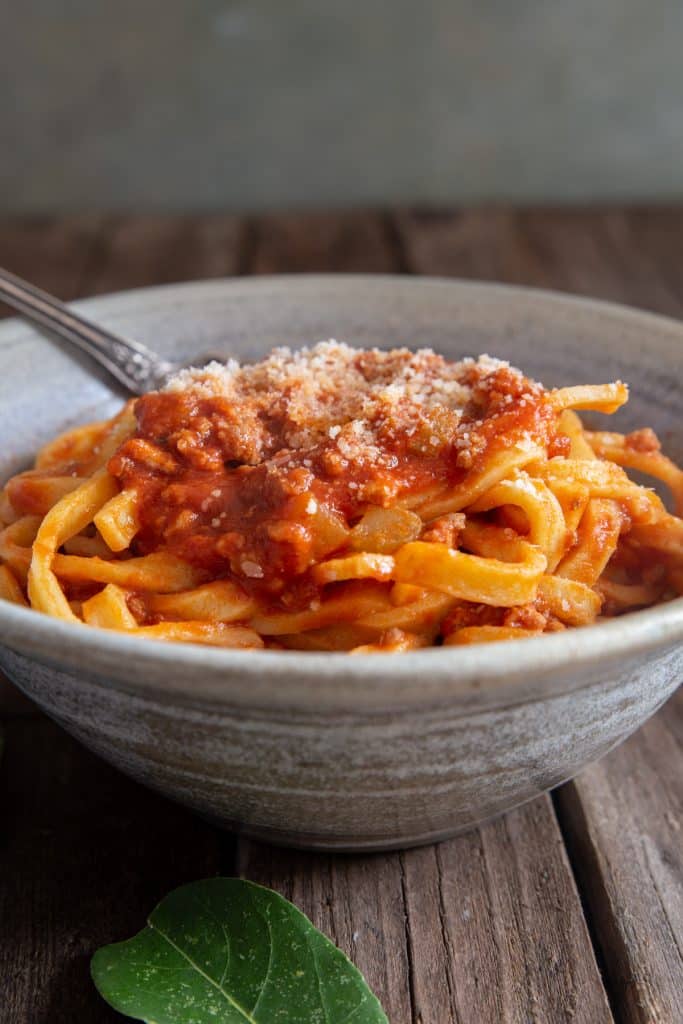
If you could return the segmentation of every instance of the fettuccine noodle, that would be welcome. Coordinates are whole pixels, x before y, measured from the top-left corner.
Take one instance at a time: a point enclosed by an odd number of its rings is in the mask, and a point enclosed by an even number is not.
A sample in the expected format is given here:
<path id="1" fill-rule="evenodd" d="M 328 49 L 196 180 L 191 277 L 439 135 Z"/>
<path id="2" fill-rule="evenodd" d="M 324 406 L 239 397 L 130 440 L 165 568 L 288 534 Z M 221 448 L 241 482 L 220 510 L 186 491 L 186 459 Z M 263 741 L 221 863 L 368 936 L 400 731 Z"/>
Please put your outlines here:
<path id="1" fill-rule="evenodd" d="M 11 479 L 0 493 L 0 598 L 73 623 L 145 637 L 226 647 L 375 652 L 524 638 L 585 625 L 676 597 L 683 588 L 683 471 L 662 453 L 657 438 L 648 427 L 628 435 L 585 430 L 575 410 L 616 411 L 628 398 L 622 382 L 547 390 L 502 362 L 485 357 L 453 364 L 428 350 L 364 351 L 330 342 L 294 353 L 281 349 L 251 367 L 230 363 L 182 373 L 163 390 L 129 403 L 114 420 L 78 427 L 52 441 L 37 454 L 34 468 Z M 676 513 L 670 513 L 654 491 L 631 481 L 627 469 L 646 474 L 669 489 Z"/>

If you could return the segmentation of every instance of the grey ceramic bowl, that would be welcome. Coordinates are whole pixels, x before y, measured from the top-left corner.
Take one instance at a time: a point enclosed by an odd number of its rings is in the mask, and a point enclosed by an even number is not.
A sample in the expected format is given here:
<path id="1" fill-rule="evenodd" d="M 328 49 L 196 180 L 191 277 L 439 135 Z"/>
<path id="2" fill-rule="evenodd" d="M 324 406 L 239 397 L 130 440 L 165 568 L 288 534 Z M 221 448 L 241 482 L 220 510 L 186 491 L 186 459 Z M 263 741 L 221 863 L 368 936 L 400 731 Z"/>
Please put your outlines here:
<path id="1" fill-rule="evenodd" d="M 229 827 L 277 842 L 332 849 L 366 849 L 407 846 L 448 836 L 511 807 L 572 776 L 639 726 L 674 691 L 683 670 L 683 602 L 678 601 L 602 625 L 522 642 L 381 656 L 230 651 L 144 641 L 67 624 L 0 602 L 0 665 L 19 687 L 82 742 L 135 778 Z M 358 345 L 431 346 L 449 356 L 487 352 L 508 358 L 549 385 L 624 378 L 632 384 L 632 402 L 618 418 L 620 426 L 654 425 L 675 457 L 683 457 L 679 415 L 683 327 L 671 321 L 609 305 L 518 289 L 447 281 L 373 277 L 298 277 L 179 285 L 100 298 L 81 304 L 85 312 L 173 357 L 184 358 L 211 348 L 253 359 L 277 344 L 299 345 L 332 336 Z M 121 399 L 80 360 L 20 322 L 0 325 L 0 477 L 25 466 L 36 448 L 61 429 L 114 412 Z"/>

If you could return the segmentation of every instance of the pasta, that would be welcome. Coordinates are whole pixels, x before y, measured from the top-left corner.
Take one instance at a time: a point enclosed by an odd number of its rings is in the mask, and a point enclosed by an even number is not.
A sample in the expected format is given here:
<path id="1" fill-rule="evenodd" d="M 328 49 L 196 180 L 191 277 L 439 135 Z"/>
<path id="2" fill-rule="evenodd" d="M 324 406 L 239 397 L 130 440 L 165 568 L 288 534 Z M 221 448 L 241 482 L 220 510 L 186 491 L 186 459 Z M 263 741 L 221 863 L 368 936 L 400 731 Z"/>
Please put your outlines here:
<path id="1" fill-rule="evenodd" d="M 547 389 L 504 362 L 484 356 L 451 363 L 429 350 L 358 350 L 330 341 L 296 352 L 277 348 L 263 362 L 239 367 L 234 361 L 179 373 L 164 389 L 130 402 L 111 421 L 76 427 L 40 450 L 33 468 L 10 479 L 0 494 L 0 598 L 78 624 L 159 639 L 227 647 L 394 653 L 437 644 L 448 646 L 522 638 L 578 627 L 673 598 L 683 590 L 683 472 L 661 452 L 656 435 L 647 428 L 625 435 L 584 429 L 576 409 L 613 413 L 628 399 L 622 382 Z M 670 489 L 675 512 L 669 512 L 655 491 L 631 481 L 626 470 L 647 474 Z"/>

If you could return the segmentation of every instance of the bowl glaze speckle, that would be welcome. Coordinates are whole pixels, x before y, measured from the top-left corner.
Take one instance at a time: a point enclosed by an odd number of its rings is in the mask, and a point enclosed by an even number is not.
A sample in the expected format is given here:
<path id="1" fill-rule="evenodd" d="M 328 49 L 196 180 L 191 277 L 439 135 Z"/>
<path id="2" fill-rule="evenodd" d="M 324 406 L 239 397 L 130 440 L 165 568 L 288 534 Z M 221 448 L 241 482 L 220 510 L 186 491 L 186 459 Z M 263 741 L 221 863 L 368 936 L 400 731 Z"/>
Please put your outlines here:
<path id="1" fill-rule="evenodd" d="M 229 827 L 276 842 L 330 849 L 375 849 L 406 846 L 446 837 L 507 809 L 568 778 L 630 734 L 675 690 L 683 672 L 683 600 L 592 627 L 520 642 L 382 656 L 231 651 L 147 641 L 67 624 L 0 602 L 0 667 L 41 707 L 90 748 L 142 782 Z M 424 279 L 336 276 L 220 281 L 155 288 L 82 302 L 87 314 L 148 344 L 170 358 L 186 359 L 206 349 L 253 360 L 277 344 L 298 346 L 332 336 L 356 345 L 432 347 L 449 357 L 487 352 L 510 360 L 548 385 L 625 380 L 631 384 L 631 403 L 611 421 L 617 430 L 653 425 L 672 457 L 683 460 L 683 434 L 679 420 L 683 327 L 673 321 L 606 304 L 509 287 Z M 17 320 L 0 324 L 0 479 L 27 465 L 37 447 L 71 425 L 112 414 L 123 400 L 86 362 Z"/>

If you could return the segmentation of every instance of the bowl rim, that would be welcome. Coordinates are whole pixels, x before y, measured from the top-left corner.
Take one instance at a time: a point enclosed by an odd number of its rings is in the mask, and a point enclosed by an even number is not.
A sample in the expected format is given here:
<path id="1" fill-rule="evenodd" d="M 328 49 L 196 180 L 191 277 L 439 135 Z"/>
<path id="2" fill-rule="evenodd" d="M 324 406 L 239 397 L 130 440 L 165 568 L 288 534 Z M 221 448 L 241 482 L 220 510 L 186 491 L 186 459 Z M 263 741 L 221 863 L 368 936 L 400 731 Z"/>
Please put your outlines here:
<path id="1" fill-rule="evenodd" d="M 0 600 L 0 644 L 56 669 L 75 670 L 88 666 L 88 678 L 143 696 L 150 693 L 186 698 L 194 704 L 250 703 L 250 695 L 244 693 L 246 680 L 255 685 L 254 698 L 267 692 L 275 704 L 292 703 L 294 697 L 281 689 L 297 677 L 298 704 L 307 692 L 313 704 L 358 702 L 379 707 L 395 700 L 421 705 L 430 694 L 454 699 L 480 690 L 485 683 L 494 687 L 503 683 L 506 704 L 524 692 L 529 700 L 529 674 L 549 674 L 543 694 L 565 692 L 569 687 L 562 669 L 578 676 L 583 668 L 663 651 L 683 643 L 683 597 L 670 602 L 592 626 L 527 640 L 522 645 L 513 641 L 459 648 L 456 660 L 453 648 L 427 648 L 391 657 L 330 652 L 246 651 L 167 643 L 67 623 Z M 371 274 L 298 274 L 183 282 L 123 291 L 81 300 L 73 305 L 84 310 L 129 313 L 136 302 L 160 298 L 164 306 L 174 294 L 193 290 L 202 292 L 300 290 L 304 293 L 310 288 L 397 287 L 402 290 L 463 289 L 479 295 L 492 294 L 606 316 L 677 335 L 683 346 L 683 322 L 620 304 L 542 289 L 453 278 Z M 0 345 L 18 332 L 38 333 L 16 317 L 0 324 Z M 163 679 L 154 674 L 145 678 L 144 669 L 157 670 Z M 510 663 L 511 645 L 515 651 L 513 667 Z"/>

